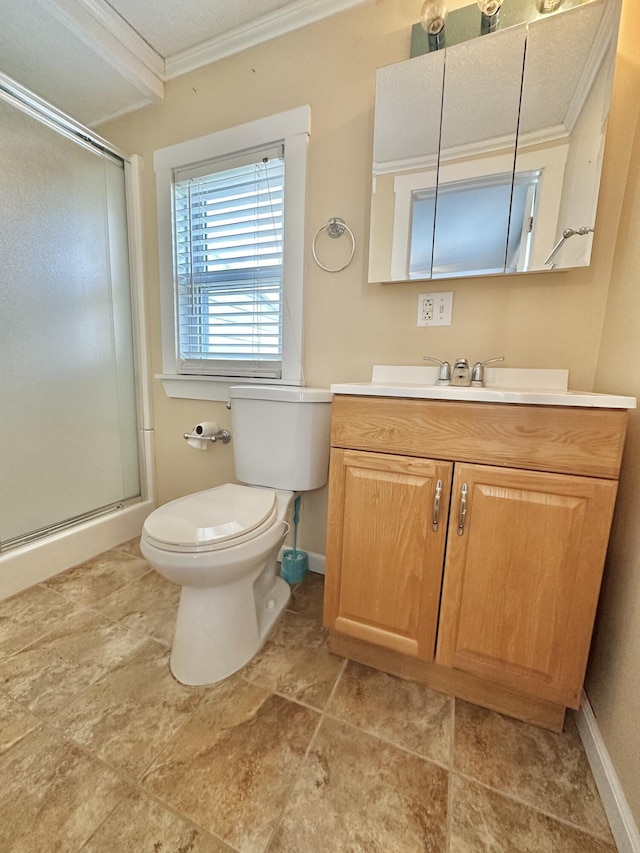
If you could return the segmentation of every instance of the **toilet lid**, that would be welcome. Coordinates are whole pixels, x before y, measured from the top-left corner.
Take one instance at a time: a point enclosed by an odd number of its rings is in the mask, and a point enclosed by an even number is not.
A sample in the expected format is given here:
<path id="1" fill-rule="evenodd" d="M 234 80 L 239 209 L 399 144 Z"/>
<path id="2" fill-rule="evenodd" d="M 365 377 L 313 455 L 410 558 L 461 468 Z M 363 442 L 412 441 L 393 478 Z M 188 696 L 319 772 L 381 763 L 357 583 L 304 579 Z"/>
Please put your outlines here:
<path id="1" fill-rule="evenodd" d="M 160 507 L 150 514 L 144 524 L 145 533 L 153 540 L 170 545 L 188 547 L 215 545 L 247 534 L 259 527 L 275 512 L 276 494 L 274 490 L 230 484 L 221 486 L 180 498 Z"/>

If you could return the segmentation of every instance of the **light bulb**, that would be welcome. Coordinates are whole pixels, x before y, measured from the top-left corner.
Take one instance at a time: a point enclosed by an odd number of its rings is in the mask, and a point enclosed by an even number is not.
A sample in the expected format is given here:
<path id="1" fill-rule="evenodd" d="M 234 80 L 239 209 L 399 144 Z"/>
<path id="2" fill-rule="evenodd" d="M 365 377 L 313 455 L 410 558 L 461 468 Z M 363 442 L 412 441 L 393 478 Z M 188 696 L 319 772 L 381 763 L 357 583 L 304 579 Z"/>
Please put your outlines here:
<path id="1" fill-rule="evenodd" d="M 560 7 L 562 0 L 538 0 L 538 9 L 541 14 L 545 14 L 556 11 Z"/>
<path id="2" fill-rule="evenodd" d="M 477 5 L 484 16 L 491 17 L 500 11 L 503 1 L 504 0 L 477 0 Z"/>
<path id="3" fill-rule="evenodd" d="M 425 0 L 421 13 L 421 25 L 426 32 L 431 35 L 435 35 L 439 33 L 443 30 L 448 9 L 444 0 Z"/>

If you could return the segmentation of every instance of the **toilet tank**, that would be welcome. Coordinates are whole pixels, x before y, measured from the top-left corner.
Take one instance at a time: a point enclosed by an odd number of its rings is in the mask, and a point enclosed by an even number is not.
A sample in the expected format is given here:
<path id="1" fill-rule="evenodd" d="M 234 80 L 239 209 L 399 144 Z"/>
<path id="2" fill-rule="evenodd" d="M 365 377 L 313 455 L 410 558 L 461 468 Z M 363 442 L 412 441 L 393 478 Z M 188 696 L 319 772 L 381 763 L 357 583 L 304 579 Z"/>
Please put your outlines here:
<path id="1" fill-rule="evenodd" d="M 326 389 L 244 385 L 230 387 L 232 426 L 232 439 L 237 479 L 243 483 L 291 491 L 313 490 L 321 487 L 327 482 L 330 442 L 331 392 Z"/>

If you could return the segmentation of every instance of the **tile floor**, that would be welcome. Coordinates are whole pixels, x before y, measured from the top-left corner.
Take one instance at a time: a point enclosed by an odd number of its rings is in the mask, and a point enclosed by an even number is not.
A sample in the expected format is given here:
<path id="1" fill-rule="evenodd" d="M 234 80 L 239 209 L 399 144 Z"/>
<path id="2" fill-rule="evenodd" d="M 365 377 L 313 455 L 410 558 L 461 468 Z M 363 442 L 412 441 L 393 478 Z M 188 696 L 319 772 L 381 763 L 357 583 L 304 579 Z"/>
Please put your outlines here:
<path id="1" fill-rule="evenodd" d="M 263 652 L 241 672 L 215 687 L 191 688 L 178 684 L 168 672 L 168 654 L 179 590 L 152 572 L 133 541 L 0 603 L 0 852 L 88 852 L 221 853 L 225 851 L 308 853 L 413 853 L 417 851 L 529 851 L 533 853 L 611 853 L 615 847 L 571 716 L 562 735 L 552 734 L 330 655 L 321 623 L 322 577 L 312 574 L 295 589 L 290 606 Z"/>

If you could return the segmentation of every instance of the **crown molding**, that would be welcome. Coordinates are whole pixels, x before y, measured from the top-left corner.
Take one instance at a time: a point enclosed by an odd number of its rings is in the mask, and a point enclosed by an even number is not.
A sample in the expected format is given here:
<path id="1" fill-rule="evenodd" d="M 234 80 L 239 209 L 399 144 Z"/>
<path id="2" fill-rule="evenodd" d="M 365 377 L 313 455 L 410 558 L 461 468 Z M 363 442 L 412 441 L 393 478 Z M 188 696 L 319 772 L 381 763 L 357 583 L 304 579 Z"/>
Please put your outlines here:
<path id="1" fill-rule="evenodd" d="M 158 98 L 145 97 L 138 101 L 130 103 L 119 109 L 110 113 L 102 114 L 96 118 L 92 119 L 86 126 L 92 128 L 99 127 L 106 123 L 117 119 L 132 112 L 158 102 Z"/>
<path id="2" fill-rule="evenodd" d="M 163 59 L 105 0 L 38 0 L 42 5 L 71 32 L 89 47 L 141 93 L 142 99 L 133 107 L 124 108 L 123 113 L 164 99 L 164 82 L 173 78 L 330 16 L 373 0 L 326 0 L 321 4 L 314 0 L 295 0 L 284 7 L 206 41 L 196 46 Z"/>
<path id="3" fill-rule="evenodd" d="M 154 101 L 162 100 L 164 96 L 164 60 L 136 31 L 103 0 L 38 0 L 55 17 L 130 83 L 144 96 Z"/>
<path id="4" fill-rule="evenodd" d="M 394 174 L 435 168 L 439 164 L 464 159 L 493 155 L 500 151 L 516 154 L 534 146 L 551 145 L 566 141 L 569 135 L 564 125 L 560 124 L 522 134 L 518 137 L 517 148 L 514 149 L 515 139 L 513 134 L 472 142 L 457 146 L 443 149 L 438 153 L 425 156 L 420 155 L 399 160 L 375 161 L 373 167 L 373 175 Z"/>
<path id="5" fill-rule="evenodd" d="M 287 33 L 372 0 L 325 0 L 321 3 L 316 0 L 297 0 L 248 24 L 227 31 L 192 48 L 180 52 L 166 58 L 165 63 L 164 79 L 169 80 Z"/>

